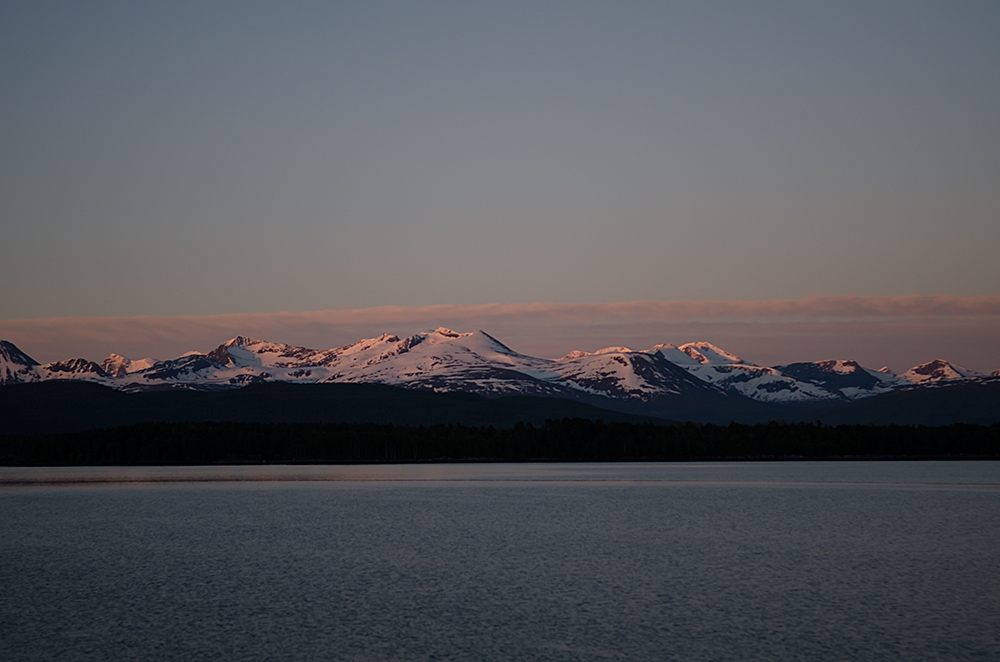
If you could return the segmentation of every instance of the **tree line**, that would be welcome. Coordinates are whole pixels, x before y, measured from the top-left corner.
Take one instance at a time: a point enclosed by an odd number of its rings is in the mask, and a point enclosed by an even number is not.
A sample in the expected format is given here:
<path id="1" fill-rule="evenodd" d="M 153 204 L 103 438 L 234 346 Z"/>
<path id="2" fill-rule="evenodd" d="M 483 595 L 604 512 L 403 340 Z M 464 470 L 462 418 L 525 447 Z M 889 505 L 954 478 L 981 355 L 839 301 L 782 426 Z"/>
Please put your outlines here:
<path id="1" fill-rule="evenodd" d="M 789 423 L 711 425 L 690 423 L 673 425 L 608 422 L 574 418 L 548 421 L 539 426 L 519 423 L 511 428 L 452 425 L 412 426 L 365 424 L 150 423 L 65 434 L 0 437 L 0 464 L 8 466 L 181 465 L 229 463 L 390 463 L 431 461 L 668 461 L 745 459 L 800 459 L 969 458 L 1000 459 L 1000 426 L 957 425 L 936 427 L 855 425 L 847 426 Z"/>

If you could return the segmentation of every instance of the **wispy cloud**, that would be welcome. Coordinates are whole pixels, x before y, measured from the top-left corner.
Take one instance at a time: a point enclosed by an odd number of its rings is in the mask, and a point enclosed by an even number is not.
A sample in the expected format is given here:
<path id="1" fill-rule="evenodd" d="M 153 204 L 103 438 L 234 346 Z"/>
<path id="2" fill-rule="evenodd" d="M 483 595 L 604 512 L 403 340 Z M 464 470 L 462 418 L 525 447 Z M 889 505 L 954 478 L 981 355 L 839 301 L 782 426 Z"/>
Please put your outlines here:
<path id="1" fill-rule="evenodd" d="M 334 347 L 386 332 L 402 335 L 444 325 L 459 330 L 484 329 L 519 351 L 540 356 L 557 356 L 574 349 L 593 349 L 617 343 L 642 348 L 658 343 L 704 339 L 726 347 L 756 362 L 769 364 L 830 357 L 855 358 L 875 367 L 886 363 L 898 370 L 939 356 L 982 370 L 994 370 L 1000 363 L 1000 296 L 959 297 L 955 296 L 856 297 L 840 296 L 789 300 L 670 302 L 627 302 L 600 304 L 515 304 L 400 306 L 345 310 L 167 317 L 63 318 L 0 321 L 0 338 L 9 339 L 40 361 L 72 357 L 102 358 L 112 351 L 135 358 L 145 356 L 168 358 L 192 349 L 206 350 L 235 335 L 247 335 L 313 347 Z"/>

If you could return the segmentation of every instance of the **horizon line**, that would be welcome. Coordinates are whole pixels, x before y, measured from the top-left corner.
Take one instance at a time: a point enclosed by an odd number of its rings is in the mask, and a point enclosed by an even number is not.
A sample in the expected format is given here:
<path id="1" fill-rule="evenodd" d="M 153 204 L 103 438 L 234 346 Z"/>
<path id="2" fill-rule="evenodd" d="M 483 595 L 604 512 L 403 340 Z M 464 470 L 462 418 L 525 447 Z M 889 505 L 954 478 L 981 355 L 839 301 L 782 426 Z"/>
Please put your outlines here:
<path id="1" fill-rule="evenodd" d="M 707 341 L 761 365 L 774 365 L 821 358 L 855 359 L 863 364 L 888 365 L 898 371 L 939 357 L 986 373 L 1000 367 L 1000 296 L 920 295 L 869 297 L 830 294 L 797 299 L 684 301 L 637 301 L 602 303 L 515 303 L 400 305 L 290 312 L 85 317 L 81 316 L 0 320 L 0 335 L 43 363 L 75 356 L 176 356 L 187 351 L 203 351 L 239 334 L 306 347 L 339 347 L 387 332 L 402 336 L 442 327 L 465 331 L 484 330 L 518 352 L 534 356 L 562 357 L 574 350 L 592 351 L 609 346 L 650 347 L 657 344 Z"/>

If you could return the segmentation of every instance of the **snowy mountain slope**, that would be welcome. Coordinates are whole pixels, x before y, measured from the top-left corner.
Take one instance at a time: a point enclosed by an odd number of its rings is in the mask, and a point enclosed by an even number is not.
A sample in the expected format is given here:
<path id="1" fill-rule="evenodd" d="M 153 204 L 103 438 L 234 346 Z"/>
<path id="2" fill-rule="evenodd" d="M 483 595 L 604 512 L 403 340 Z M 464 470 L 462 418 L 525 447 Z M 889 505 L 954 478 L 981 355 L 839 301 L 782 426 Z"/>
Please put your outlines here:
<path id="1" fill-rule="evenodd" d="M 704 387 L 676 366 L 657 357 L 620 347 L 610 347 L 591 353 L 577 351 L 555 361 L 527 356 L 512 350 L 485 332 L 458 333 L 442 327 L 395 342 L 376 357 L 368 354 L 360 359 L 344 356 L 329 366 L 335 371 L 326 381 L 339 382 L 375 382 L 414 388 L 427 388 L 439 391 L 463 390 L 489 395 L 519 394 L 573 397 L 584 396 L 599 396 L 603 398 L 644 400 Z"/>
<path id="2" fill-rule="evenodd" d="M 184 386 L 193 388 L 204 387 L 210 388 L 230 384 L 235 386 L 242 385 L 237 370 L 227 375 L 225 367 L 206 355 L 189 353 L 176 359 L 158 362 L 149 368 L 126 375 L 115 380 L 127 390 L 143 390 L 143 388 Z M 237 379 L 230 383 L 229 379 Z"/>
<path id="3" fill-rule="evenodd" d="M 338 349 L 336 359 L 329 363 L 330 374 L 322 381 L 346 383 L 378 383 L 439 391 L 468 391 L 491 395 L 515 394 L 538 395 L 555 395 L 564 393 L 568 387 L 547 367 L 550 362 L 517 353 L 484 332 L 459 333 L 443 327 L 401 339 L 387 335 Z"/>
<path id="4" fill-rule="evenodd" d="M 0 340 L 0 385 L 38 381 L 41 377 L 37 370 L 38 363 L 24 353 L 12 343 L 4 340 Z"/>
<path id="5" fill-rule="evenodd" d="M 700 341 L 698 342 L 687 343 L 678 347 L 679 350 L 698 363 L 704 365 L 726 365 L 730 364 L 753 365 L 746 362 L 739 356 L 724 350 L 708 342 Z"/>
<path id="6" fill-rule="evenodd" d="M 153 366 L 157 361 L 156 359 L 146 358 L 136 360 L 132 360 L 112 352 L 99 366 L 109 377 L 121 377 L 131 373 L 147 369 Z"/>
<path id="7" fill-rule="evenodd" d="M 784 374 L 775 368 L 741 364 L 711 365 L 690 368 L 692 373 L 719 387 L 731 392 L 736 392 L 758 401 L 772 403 L 808 403 L 834 399 L 838 397 L 825 388 Z"/>
<path id="8" fill-rule="evenodd" d="M 986 377 L 985 375 L 951 363 L 942 359 L 935 360 L 916 366 L 903 373 L 900 377 L 910 383 L 921 385 L 927 385 L 939 382 Z"/>
<path id="9" fill-rule="evenodd" d="M 876 371 L 865 368 L 853 360 L 825 360 L 814 362 L 800 362 L 791 364 L 776 366 L 777 370 L 798 380 L 810 383 L 839 394 L 849 400 L 875 395 L 908 385 L 907 381 L 894 375 L 886 369 Z"/>
<path id="10" fill-rule="evenodd" d="M 839 396 L 820 386 L 797 379 L 775 368 L 763 367 L 745 361 L 737 355 L 706 342 L 694 342 L 679 347 L 669 344 L 656 345 L 647 352 L 657 354 L 687 370 L 692 375 L 725 391 L 742 395 L 761 402 L 772 403 L 806 403 L 832 400 Z"/>
<path id="11" fill-rule="evenodd" d="M 97 363 L 81 358 L 53 362 L 42 365 L 38 369 L 41 379 L 46 380 L 64 379 L 90 381 L 106 381 L 109 376 Z"/>
<path id="12" fill-rule="evenodd" d="M 656 345 L 647 351 L 650 353 L 658 353 L 671 362 L 682 367 L 700 366 L 702 363 L 673 344 L 666 343 Z"/>
<path id="13" fill-rule="evenodd" d="M 302 383 L 381 383 L 412 388 L 446 391 L 470 391 L 493 395 L 514 394 L 552 395 L 562 393 L 567 387 L 558 382 L 558 375 L 545 370 L 547 361 L 517 354 L 483 332 L 461 334 L 442 328 L 401 339 L 387 334 L 334 349 L 317 350 L 238 336 L 205 354 L 190 353 L 178 359 L 159 362 L 150 368 L 119 377 L 122 387 L 132 390 L 163 386 L 185 386 L 201 388 L 224 388 L 262 381 L 286 381 Z"/>
<path id="14" fill-rule="evenodd" d="M 238 335 L 207 353 L 189 352 L 176 359 L 156 362 L 149 368 L 131 371 L 119 378 L 131 390 L 162 386 L 180 386 L 218 388 L 232 387 L 268 380 L 313 383 L 329 378 L 333 372 L 330 366 L 336 363 L 341 354 L 357 354 L 360 347 L 370 350 L 397 338 L 387 336 L 357 343 L 340 349 L 318 350 L 272 342 Z"/>
<path id="15" fill-rule="evenodd" d="M 687 391 L 702 389 L 706 386 L 691 378 L 687 371 L 659 355 L 645 352 L 634 352 L 624 347 L 613 347 L 591 353 L 577 351 L 555 361 L 554 371 L 566 381 L 595 395 L 617 398 L 633 398 L 641 400 L 680 394 Z"/>
<path id="16" fill-rule="evenodd" d="M 237 336 L 209 352 L 207 356 L 225 367 L 239 367 L 294 368 L 323 365 L 334 359 L 338 350 L 317 350 L 266 341 L 249 337 Z"/>

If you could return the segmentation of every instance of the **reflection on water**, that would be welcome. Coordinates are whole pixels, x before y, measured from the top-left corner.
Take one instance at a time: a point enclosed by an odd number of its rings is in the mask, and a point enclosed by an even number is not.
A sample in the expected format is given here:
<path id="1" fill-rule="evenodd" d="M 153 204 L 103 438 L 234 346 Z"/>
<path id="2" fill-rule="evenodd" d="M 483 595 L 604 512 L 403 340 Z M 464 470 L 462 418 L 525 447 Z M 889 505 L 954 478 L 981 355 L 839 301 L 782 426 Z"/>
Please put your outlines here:
<path id="1" fill-rule="evenodd" d="M 1000 463 L 841 463 L 456 465 L 34 469 L 0 469 L 0 659 L 496 659 L 594 660 L 615 659 L 1000 659 Z"/>
<path id="2" fill-rule="evenodd" d="M 0 467 L 0 489 L 28 485 L 73 485 L 131 483 L 218 482 L 287 482 L 302 481 L 373 482 L 486 481 L 523 482 L 533 481 L 636 482 L 899 483 L 1000 485 L 1000 462 L 955 462 L 872 461 L 864 462 L 654 463 L 480 463 L 377 465 L 259 465 L 168 467 L 76 467 L 42 468 Z"/>

